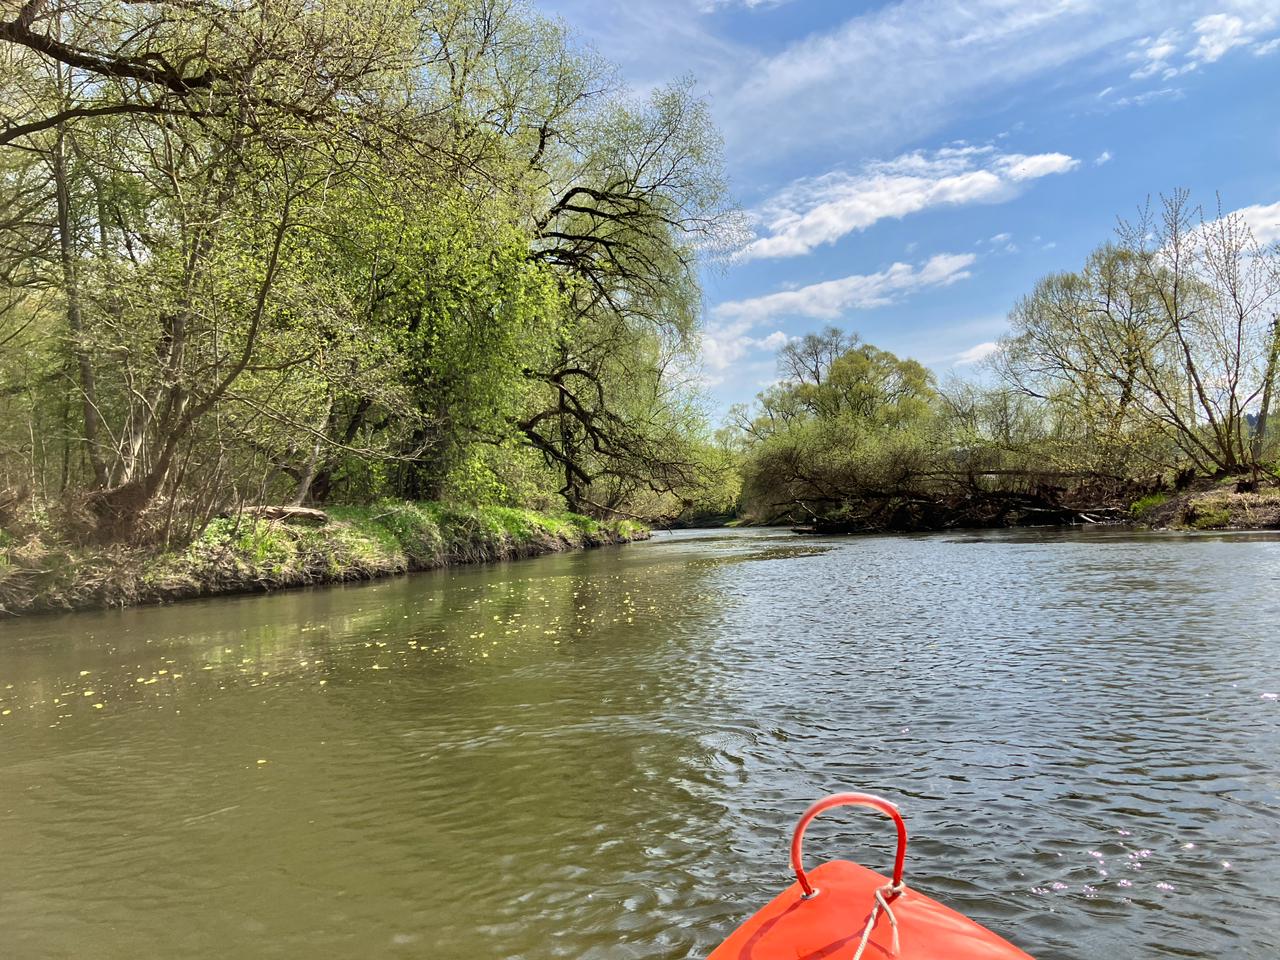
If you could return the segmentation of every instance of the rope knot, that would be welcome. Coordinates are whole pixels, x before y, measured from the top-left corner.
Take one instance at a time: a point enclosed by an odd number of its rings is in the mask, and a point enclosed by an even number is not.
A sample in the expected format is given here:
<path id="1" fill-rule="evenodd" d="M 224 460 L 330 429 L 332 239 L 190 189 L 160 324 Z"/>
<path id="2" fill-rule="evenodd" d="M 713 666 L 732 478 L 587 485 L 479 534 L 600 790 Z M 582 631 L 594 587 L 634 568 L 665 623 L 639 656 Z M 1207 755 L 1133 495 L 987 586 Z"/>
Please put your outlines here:
<path id="1" fill-rule="evenodd" d="M 889 883 L 877 889 L 874 894 L 875 901 L 863 931 L 860 943 L 851 960 L 861 960 L 880 913 L 884 913 L 890 922 L 892 939 L 891 955 L 897 955 L 900 949 L 898 922 L 889 902 L 905 891 L 905 885 Z"/>

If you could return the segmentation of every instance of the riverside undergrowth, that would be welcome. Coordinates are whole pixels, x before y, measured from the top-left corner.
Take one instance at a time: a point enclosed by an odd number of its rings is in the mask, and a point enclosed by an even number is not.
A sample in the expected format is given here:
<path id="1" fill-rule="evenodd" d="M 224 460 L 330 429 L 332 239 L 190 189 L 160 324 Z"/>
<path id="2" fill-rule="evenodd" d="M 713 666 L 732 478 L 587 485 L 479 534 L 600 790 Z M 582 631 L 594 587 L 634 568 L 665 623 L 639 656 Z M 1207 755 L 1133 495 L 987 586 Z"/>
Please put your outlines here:
<path id="1" fill-rule="evenodd" d="M 215 519 L 189 546 L 164 552 L 135 547 L 87 548 L 45 541 L 38 537 L 0 539 L 0 615 L 153 603 L 220 594 L 271 590 L 306 585 L 368 579 L 452 565 L 513 559 L 647 538 L 647 528 L 630 520 L 601 521 L 568 512 L 548 513 L 495 505 L 467 506 L 428 502 L 385 501 L 371 505 L 327 508 L 328 521 L 316 526 L 240 515 Z"/>

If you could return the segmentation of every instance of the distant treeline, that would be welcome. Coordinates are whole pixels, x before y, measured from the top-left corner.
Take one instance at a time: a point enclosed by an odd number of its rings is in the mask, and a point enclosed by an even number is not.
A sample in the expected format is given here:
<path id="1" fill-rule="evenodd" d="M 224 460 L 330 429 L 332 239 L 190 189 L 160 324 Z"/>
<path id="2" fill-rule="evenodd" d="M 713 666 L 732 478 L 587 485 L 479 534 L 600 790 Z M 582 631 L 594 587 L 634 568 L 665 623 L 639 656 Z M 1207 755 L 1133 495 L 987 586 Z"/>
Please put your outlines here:
<path id="1" fill-rule="evenodd" d="M 565 507 L 598 515 L 672 515 L 723 478 L 722 454 L 708 440 L 692 374 L 700 300 L 698 261 L 731 242 L 735 221 L 721 174 L 720 142 L 703 104 L 680 82 L 637 102 L 610 67 L 518 0 L 29 0 L 4 7 L 0 36 L 0 526 L 34 520 L 84 540 L 165 542 L 188 539 L 213 516 L 240 503 L 362 501 L 385 497 Z"/>
<path id="2" fill-rule="evenodd" d="M 1280 446 L 1273 425 L 1280 337 L 1280 251 L 1260 247 L 1239 214 L 1204 218 L 1183 192 L 1166 198 L 1158 210 L 1121 225 L 1114 241 L 1097 249 L 1079 271 L 1045 277 L 1010 313 L 1011 333 L 1001 341 L 982 378 L 939 384 L 927 369 L 832 328 L 785 345 L 780 354 L 781 381 L 735 412 L 729 443 L 742 464 L 742 510 L 759 521 L 784 519 L 843 529 L 892 529 L 1099 518 L 1144 494 L 1192 483 L 1196 477 L 1242 476 L 1243 485 L 1276 481 Z"/>

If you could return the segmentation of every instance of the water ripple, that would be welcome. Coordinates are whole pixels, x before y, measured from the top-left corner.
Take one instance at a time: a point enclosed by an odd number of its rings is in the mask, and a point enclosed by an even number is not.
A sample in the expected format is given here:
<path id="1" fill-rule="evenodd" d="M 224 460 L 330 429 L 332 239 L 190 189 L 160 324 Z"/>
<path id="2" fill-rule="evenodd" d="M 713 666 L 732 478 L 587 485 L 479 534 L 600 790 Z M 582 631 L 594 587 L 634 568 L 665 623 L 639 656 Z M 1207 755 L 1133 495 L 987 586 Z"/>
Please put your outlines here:
<path id="1" fill-rule="evenodd" d="M 788 830 L 808 800 L 836 788 L 874 789 L 903 803 L 912 833 L 908 880 L 997 930 L 1043 960 L 1089 956 L 1270 958 L 1280 954 L 1280 643 L 1276 634 L 1280 543 L 1275 538 L 1036 532 L 809 540 L 772 530 L 662 536 L 645 545 L 351 587 L 0 624 L 0 865 L 0 955 L 27 958 L 85 955 L 121 960 L 163 949 L 187 957 L 695 958 L 785 883 Z M 814 858 L 843 855 L 887 868 L 893 841 L 881 820 L 853 813 L 818 821 L 806 846 Z"/>

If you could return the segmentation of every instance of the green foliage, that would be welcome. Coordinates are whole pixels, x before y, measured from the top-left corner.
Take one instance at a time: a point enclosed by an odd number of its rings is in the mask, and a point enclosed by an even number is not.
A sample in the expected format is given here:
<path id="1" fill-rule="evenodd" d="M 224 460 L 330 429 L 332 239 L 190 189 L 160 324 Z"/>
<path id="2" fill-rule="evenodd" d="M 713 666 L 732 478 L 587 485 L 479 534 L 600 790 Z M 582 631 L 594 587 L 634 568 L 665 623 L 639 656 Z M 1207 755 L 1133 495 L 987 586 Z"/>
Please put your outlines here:
<path id="1" fill-rule="evenodd" d="M 831 329 L 783 352 L 783 372 L 791 376 L 760 395 L 755 414 L 740 413 L 745 449 L 743 495 L 749 514 L 765 519 L 799 509 L 802 516 L 833 516 L 868 498 L 927 489 L 927 474 L 946 447 L 941 431 L 940 402 L 933 376 L 917 362 L 900 358 Z"/>
<path id="2" fill-rule="evenodd" d="M 1172 495 L 1166 492 L 1156 492 L 1142 497 L 1132 503 L 1129 509 L 1130 513 L 1135 520 L 1144 520 L 1151 511 L 1167 502 Z"/>
<path id="3" fill-rule="evenodd" d="M 606 522 L 562 512 L 552 515 L 506 506 L 481 505 L 463 508 L 432 502 L 383 501 L 369 506 L 333 508 L 328 522 L 319 526 L 297 526 L 282 522 L 230 517 L 216 519 L 187 547 L 159 555 L 124 548 L 78 549 L 34 543 L 0 551 L 0 613 L 133 603 L 376 577 L 456 563 L 495 561 L 647 536 L 647 529 L 631 521 Z"/>
<path id="4" fill-rule="evenodd" d="M 436 512 L 430 504 L 406 502 L 383 501 L 368 507 L 331 508 L 331 514 L 368 539 L 375 541 L 381 554 L 387 556 L 402 554 L 410 565 L 423 566 L 439 563 L 445 551 L 445 543 Z"/>
<path id="5" fill-rule="evenodd" d="M 1007 385 L 1040 403 L 1042 417 L 1063 435 L 1063 452 L 1080 465 L 1125 474 L 1142 469 L 1191 467 L 1201 474 L 1241 472 L 1264 459 L 1271 440 L 1264 431 L 1273 396 L 1280 350 L 1280 327 L 1275 318 L 1280 299 L 1280 251 L 1259 246 L 1239 213 L 1207 218 L 1181 191 L 1163 199 L 1158 217 L 1146 214 L 1136 223 L 1121 223 L 1116 242 L 1101 245 L 1078 271 L 1047 276 L 1015 306 L 1010 318 L 1013 329 L 996 358 L 996 367 Z"/>
<path id="6" fill-rule="evenodd" d="M 801 337 L 779 352 L 780 382 L 734 413 L 743 464 L 744 504 L 750 516 L 830 523 L 850 529 L 1018 522 L 1070 522 L 1082 515 L 1116 515 L 1126 503 L 1133 518 L 1146 518 L 1169 498 L 1162 493 L 1131 500 L 1155 480 L 1189 470 L 1191 476 L 1258 476 L 1277 445 L 1275 429 L 1268 430 L 1280 368 L 1280 251 L 1259 246 L 1238 214 L 1207 218 L 1180 192 L 1164 199 L 1158 215 L 1119 225 L 1116 241 L 1099 247 L 1077 271 L 1049 275 L 1010 314 L 1012 333 L 1001 342 L 988 368 L 996 382 L 951 381 L 939 390 L 923 367 L 877 350 L 834 328 Z M 1272 522 L 1259 493 L 1250 502 L 1193 505 L 1187 521 L 1200 528 Z"/>
<path id="7" fill-rule="evenodd" d="M 704 484 L 696 449 L 707 429 L 691 384 L 671 372 L 691 361 L 700 306 L 699 267 L 731 229 L 717 133 L 687 81 L 638 102 L 597 57 L 523 3 L 342 0 L 252 7 L 116 0 L 51 0 L 30 23 L 14 21 L 0 71 L 8 121 L 0 135 L 0 210 L 0 286 L 0 491 L 29 484 L 35 501 L 72 503 L 80 534 L 95 540 L 174 542 L 236 502 L 439 500 L 559 509 L 567 504 L 607 515 L 670 507 Z M 245 548 L 283 564 L 277 544 L 256 541 Z M 105 68 L 110 63 L 152 64 L 136 77 Z"/>
<path id="8" fill-rule="evenodd" d="M 1191 526 L 1197 530 L 1220 529 L 1230 526 L 1232 522 L 1232 512 L 1225 506 L 1219 507 L 1205 507 L 1196 509 L 1190 518 Z"/>

